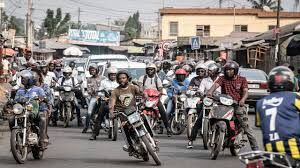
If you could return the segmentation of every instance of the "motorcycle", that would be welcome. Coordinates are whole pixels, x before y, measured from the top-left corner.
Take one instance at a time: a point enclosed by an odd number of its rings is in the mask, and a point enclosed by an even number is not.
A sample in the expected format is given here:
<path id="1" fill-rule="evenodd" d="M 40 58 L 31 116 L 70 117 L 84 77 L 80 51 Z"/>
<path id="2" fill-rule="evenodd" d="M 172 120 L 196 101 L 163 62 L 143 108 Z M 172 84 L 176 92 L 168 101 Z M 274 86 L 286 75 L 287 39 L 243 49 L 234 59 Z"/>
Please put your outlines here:
<path id="1" fill-rule="evenodd" d="M 239 160 L 246 165 L 246 168 L 289 168 L 298 167 L 300 163 L 293 165 L 292 164 L 289 158 L 284 154 L 271 152 L 259 151 L 253 151 L 249 152 L 243 153 L 239 155 Z"/>
<path id="2" fill-rule="evenodd" d="M 120 118 L 122 125 L 121 130 L 122 128 L 122 134 L 127 144 L 127 146 L 129 146 L 126 135 L 124 129 L 125 124 L 129 129 L 130 135 L 130 137 L 127 137 L 131 139 L 133 144 L 132 145 L 134 150 L 132 154 L 133 154 L 133 156 L 139 159 L 141 158 L 145 161 L 149 161 L 149 154 L 151 155 L 156 164 L 157 165 L 161 165 L 161 162 L 159 158 L 157 152 L 158 154 L 159 149 L 153 138 L 151 137 L 149 132 L 148 131 L 145 126 L 145 122 L 149 122 L 143 117 L 144 113 L 140 113 L 134 109 L 125 109 L 124 112 L 116 112 L 115 115 L 116 117 Z"/>
<path id="3" fill-rule="evenodd" d="M 212 107 L 209 114 L 208 127 L 208 138 L 207 143 L 210 150 L 210 158 L 215 161 L 220 151 L 226 149 L 224 148 L 229 148 L 232 156 L 236 156 L 239 152 L 241 148 L 245 146 L 245 142 L 242 137 L 243 131 L 240 126 L 236 125 L 234 114 L 234 108 L 237 104 L 232 98 L 231 96 L 221 94 L 210 98 L 206 97 L 203 101 L 206 107 Z"/>
<path id="4" fill-rule="evenodd" d="M 43 158 L 44 150 L 42 150 L 39 144 L 39 139 L 40 137 L 39 132 L 40 128 L 34 122 L 34 115 L 38 115 L 39 114 L 34 114 L 34 111 L 38 113 L 39 107 L 38 102 L 34 103 L 31 101 L 38 99 L 38 98 L 35 99 L 31 99 L 26 102 L 25 101 L 14 104 L 13 109 L 15 124 L 11 131 L 10 143 L 11 149 L 13 156 L 17 163 L 21 164 L 25 164 L 24 163 L 27 158 L 28 153 L 32 152 L 33 158 L 39 160 Z"/>
<path id="5" fill-rule="evenodd" d="M 187 114 L 187 137 L 189 138 L 191 135 L 192 129 L 198 117 L 197 112 L 197 105 L 200 101 L 201 100 L 200 95 L 200 93 L 196 91 L 198 89 L 196 88 L 193 89 L 187 92 L 187 97 L 185 105 L 185 108 L 188 109 Z"/>
<path id="6" fill-rule="evenodd" d="M 58 90 L 60 91 L 59 95 L 60 105 L 60 109 L 61 113 L 60 120 L 64 122 L 64 126 L 65 128 L 69 126 L 69 124 L 74 118 L 73 114 L 75 110 L 75 98 L 76 100 L 75 94 L 76 86 L 73 90 L 72 86 L 65 85 L 60 87 L 59 88 Z"/>
<path id="7" fill-rule="evenodd" d="M 149 121 L 150 128 L 152 129 L 156 126 L 158 121 L 160 117 L 159 108 L 158 110 L 158 105 L 160 98 L 160 92 L 155 89 L 145 89 L 144 91 L 144 95 L 146 95 L 146 97 L 143 104 L 142 111 Z"/>
<path id="8" fill-rule="evenodd" d="M 171 130 L 174 135 L 179 135 L 183 133 L 185 129 L 186 125 L 186 118 L 185 107 L 185 103 L 187 98 L 186 94 L 181 92 L 176 95 L 175 96 L 175 111 L 170 118 L 170 124 Z"/>

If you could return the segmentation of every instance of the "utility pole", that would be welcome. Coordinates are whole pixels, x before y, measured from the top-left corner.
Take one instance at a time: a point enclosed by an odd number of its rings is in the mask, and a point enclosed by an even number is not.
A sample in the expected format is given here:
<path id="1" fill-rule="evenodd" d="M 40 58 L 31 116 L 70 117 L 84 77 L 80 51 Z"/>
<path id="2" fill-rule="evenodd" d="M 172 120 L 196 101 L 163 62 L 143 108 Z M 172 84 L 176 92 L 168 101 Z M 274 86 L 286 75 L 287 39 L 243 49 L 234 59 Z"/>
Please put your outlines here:
<path id="1" fill-rule="evenodd" d="M 78 29 L 81 29 L 81 22 L 80 18 L 81 14 L 81 10 L 79 6 L 78 11 Z"/>
<path id="2" fill-rule="evenodd" d="M 112 29 L 110 22 L 111 18 L 106 18 L 107 20 L 107 26 L 109 31 L 113 30 Z"/>
<path id="3" fill-rule="evenodd" d="M 3 25 L 2 27 L 3 23 L 3 10 L 5 6 L 4 4 L 4 0 L 0 0 L 0 32 L 2 35 L 2 31 Z"/>
<path id="4" fill-rule="evenodd" d="M 26 16 L 27 22 L 26 31 L 27 29 L 26 33 L 27 31 L 26 37 L 27 35 L 26 46 L 27 48 L 31 48 L 32 46 L 32 39 L 33 31 L 32 16 L 33 4 L 32 0 L 28 0 L 28 12 Z"/>
<path id="5" fill-rule="evenodd" d="M 279 62 L 279 65 L 281 61 L 280 48 L 280 36 L 279 38 L 280 32 L 280 14 L 281 0 L 276 0 L 278 1 L 277 12 L 277 19 L 276 32 L 275 30 L 276 35 L 276 39 L 275 54 L 275 60 L 278 65 Z"/>
<path id="6" fill-rule="evenodd" d="M 222 8 L 222 1 L 224 0 L 219 0 L 219 8 Z"/>
<path id="7" fill-rule="evenodd" d="M 162 0 L 162 6 L 164 9 L 165 5 L 165 0 Z"/>

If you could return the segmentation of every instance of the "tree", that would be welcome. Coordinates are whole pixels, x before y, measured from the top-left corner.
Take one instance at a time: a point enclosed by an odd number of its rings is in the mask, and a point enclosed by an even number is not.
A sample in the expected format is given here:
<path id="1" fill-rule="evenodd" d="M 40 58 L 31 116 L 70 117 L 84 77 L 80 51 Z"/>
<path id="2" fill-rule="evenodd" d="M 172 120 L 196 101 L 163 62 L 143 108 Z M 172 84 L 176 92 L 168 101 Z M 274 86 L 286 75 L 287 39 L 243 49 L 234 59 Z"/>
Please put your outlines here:
<path id="1" fill-rule="evenodd" d="M 126 20 L 120 19 L 114 21 L 114 25 L 119 26 L 124 26 L 126 22 L 124 21 Z"/>
<path id="2" fill-rule="evenodd" d="M 7 24 L 8 29 L 14 29 L 16 30 L 16 34 L 17 36 L 21 36 L 25 35 L 25 26 L 24 28 L 25 21 L 24 19 L 18 18 L 14 16 L 11 16 L 8 22 L 8 26 Z"/>
<path id="3" fill-rule="evenodd" d="M 47 14 L 42 27 L 44 26 L 46 28 L 46 32 L 47 32 L 49 38 L 51 38 L 55 36 L 61 35 L 62 34 L 67 33 L 69 26 L 69 22 L 71 19 L 71 15 L 68 13 L 67 12 L 63 19 L 62 17 L 62 13 L 61 8 L 57 8 L 56 12 L 56 16 L 54 18 L 54 11 L 50 9 L 47 9 Z"/>
<path id="4" fill-rule="evenodd" d="M 125 37 L 127 40 L 130 39 L 139 38 L 141 33 L 141 22 L 139 20 L 139 12 L 137 12 L 132 15 L 134 16 L 130 16 L 125 24 L 125 27 L 124 31 Z"/>
<path id="5" fill-rule="evenodd" d="M 277 10 L 277 0 L 249 0 L 247 1 L 251 3 L 253 8 L 258 9 L 263 9 L 264 6 L 266 6 L 273 10 Z M 281 6 L 281 10 L 283 9 Z"/>

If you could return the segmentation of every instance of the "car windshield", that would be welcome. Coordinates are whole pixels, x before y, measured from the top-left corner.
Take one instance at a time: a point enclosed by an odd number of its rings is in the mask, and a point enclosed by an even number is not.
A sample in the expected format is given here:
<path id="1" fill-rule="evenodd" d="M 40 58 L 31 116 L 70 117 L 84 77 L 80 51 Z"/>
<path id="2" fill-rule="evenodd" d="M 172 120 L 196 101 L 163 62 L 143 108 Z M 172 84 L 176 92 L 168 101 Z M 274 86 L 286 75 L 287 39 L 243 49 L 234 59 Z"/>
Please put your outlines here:
<path id="1" fill-rule="evenodd" d="M 107 59 L 103 58 L 105 59 L 91 59 L 89 60 L 89 64 L 93 63 L 97 63 L 96 64 L 100 62 L 109 62 L 122 61 L 126 61 L 127 63 L 128 60 L 124 58 L 119 58 Z"/>
<path id="2" fill-rule="evenodd" d="M 132 78 L 133 79 L 137 79 L 137 80 L 141 77 L 139 76 L 145 75 L 145 68 L 128 68 L 127 70 L 130 74 Z M 104 73 L 104 76 L 107 76 L 107 68 Z"/>
<path id="3" fill-rule="evenodd" d="M 267 77 L 265 73 L 260 71 L 248 70 L 241 70 L 240 73 L 241 76 L 246 77 L 247 80 L 261 80 L 266 81 L 267 79 Z"/>

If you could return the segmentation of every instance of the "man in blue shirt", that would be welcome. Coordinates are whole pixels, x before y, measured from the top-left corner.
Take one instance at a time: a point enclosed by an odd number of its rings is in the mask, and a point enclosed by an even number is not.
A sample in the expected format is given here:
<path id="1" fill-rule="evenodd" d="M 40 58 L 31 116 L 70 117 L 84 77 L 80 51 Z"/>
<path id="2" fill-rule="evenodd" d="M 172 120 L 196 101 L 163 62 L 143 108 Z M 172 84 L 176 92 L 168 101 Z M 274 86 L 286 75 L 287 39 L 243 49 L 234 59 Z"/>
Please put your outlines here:
<path id="1" fill-rule="evenodd" d="M 273 68 L 269 74 L 269 79 L 268 83 L 271 94 L 258 101 L 257 104 L 256 125 L 261 127 L 263 134 L 263 140 L 264 146 L 266 151 L 271 152 L 275 152 L 284 153 L 291 157 L 292 163 L 299 164 L 300 158 L 300 94 L 298 93 L 292 92 L 295 84 L 294 79 L 294 75 L 292 71 L 286 67 L 282 66 Z"/>

